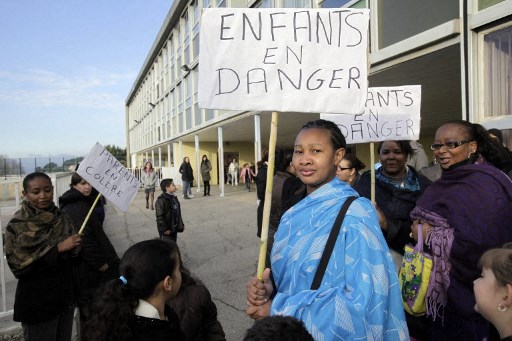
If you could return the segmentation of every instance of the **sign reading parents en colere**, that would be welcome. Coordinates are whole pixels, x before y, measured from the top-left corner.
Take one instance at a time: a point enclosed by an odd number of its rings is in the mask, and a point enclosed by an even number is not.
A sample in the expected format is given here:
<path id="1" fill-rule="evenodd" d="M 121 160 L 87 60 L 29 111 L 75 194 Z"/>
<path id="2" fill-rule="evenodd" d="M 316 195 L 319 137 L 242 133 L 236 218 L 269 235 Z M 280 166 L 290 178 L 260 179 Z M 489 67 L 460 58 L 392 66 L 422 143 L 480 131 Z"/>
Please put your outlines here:
<path id="1" fill-rule="evenodd" d="M 139 180 L 127 169 L 109 152 L 100 144 L 96 143 L 91 150 L 80 164 L 77 173 L 81 176 L 110 201 L 123 211 L 127 211 L 131 202 L 134 198 L 140 186 Z"/>
<path id="2" fill-rule="evenodd" d="M 237 110 L 257 110 L 342 113 L 359 113 L 363 111 L 368 86 L 367 37 L 369 14 L 368 9 L 268 9 L 225 8 L 221 9 L 205 9 L 202 18 L 200 42 L 199 105 L 203 108 Z"/>

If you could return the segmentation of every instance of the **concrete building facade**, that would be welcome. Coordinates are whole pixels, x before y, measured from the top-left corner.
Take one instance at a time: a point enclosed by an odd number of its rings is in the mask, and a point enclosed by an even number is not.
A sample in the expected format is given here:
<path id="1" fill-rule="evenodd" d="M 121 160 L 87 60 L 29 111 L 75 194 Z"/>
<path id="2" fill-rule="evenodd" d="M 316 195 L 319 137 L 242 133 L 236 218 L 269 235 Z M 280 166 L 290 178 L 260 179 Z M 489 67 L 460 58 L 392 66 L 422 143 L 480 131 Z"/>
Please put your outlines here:
<path id="1" fill-rule="evenodd" d="M 156 167 L 169 167 L 174 173 L 185 156 L 190 157 L 196 180 L 200 180 L 199 166 L 202 155 L 207 155 L 213 166 L 211 184 L 224 183 L 222 175 L 233 156 L 242 164 L 248 162 L 256 163 L 269 139 L 271 112 L 240 112 L 200 109 L 198 105 L 199 45 L 199 34 L 202 9 L 212 7 L 276 7 L 321 8 L 352 7 L 370 9 L 370 66 L 369 83 L 371 87 L 421 84 L 422 88 L 421 131 L 421 143 L 425 146 L 431 145 L 436 128 L 445 120 L 462 119 L 483 124 L 487 128 L 501 128 L 507 145 L 512 148 L 512 0 L 352 0 L 175 0 L 154 42 L 126 100 L 126 124 L 127 158 L 129 167 L 141 167 L 146 160 L 152 161 Z M 292 146 L 295 134 L 306 121 L 319 118 L 319 114 L 286 112 L 279 115 L 277 146 Z M 366 144 L 351 147 L 359 158 L 369 164 L 369 149 Z"/>

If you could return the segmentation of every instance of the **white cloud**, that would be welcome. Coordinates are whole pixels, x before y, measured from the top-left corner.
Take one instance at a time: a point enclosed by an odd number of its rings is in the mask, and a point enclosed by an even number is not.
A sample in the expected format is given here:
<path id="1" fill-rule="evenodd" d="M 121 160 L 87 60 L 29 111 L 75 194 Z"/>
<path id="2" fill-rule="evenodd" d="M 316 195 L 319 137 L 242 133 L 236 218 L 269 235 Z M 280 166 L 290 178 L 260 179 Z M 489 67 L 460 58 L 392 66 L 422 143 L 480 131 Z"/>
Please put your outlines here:
<path id="1" fill-rule="evenodd" d="M 125 97 L 135 76 L 133 73 L 113 73 L 91 67 L 87 67 L 72 75 L 65 75 L 51 71 L 39 69 L 25 70 L 17 72 L 0 70 L 0 102 L 6 101 L 32 107 L 72 107 L 76 109 L 95 109 L 119 111 L 123 110 Z"/>

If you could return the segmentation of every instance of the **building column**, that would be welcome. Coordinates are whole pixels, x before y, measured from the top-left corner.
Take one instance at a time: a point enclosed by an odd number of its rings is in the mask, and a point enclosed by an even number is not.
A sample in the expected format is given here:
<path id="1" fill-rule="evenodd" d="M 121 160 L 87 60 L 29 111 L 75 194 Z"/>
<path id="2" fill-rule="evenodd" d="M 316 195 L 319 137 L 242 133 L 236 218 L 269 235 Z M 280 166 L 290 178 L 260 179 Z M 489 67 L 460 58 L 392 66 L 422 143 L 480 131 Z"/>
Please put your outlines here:
<path id="1" fill-rule="evenodd" d="M 151 162 L 154 167 L 155 164 L 154 159 L 155 161 L 154 149 L 152 149 L 151 152 Z"/>
<path id="2" fill-rule="evenodd" d="M 167 159 L 168 161 L 167 166 L 170 167 L 171 167 L 171 145 L 169 144 L 167 144 Z"/>
<path id="3" fill-rule="evenodd" d="M 254 162 L 255 168 L 257 171 L 257 162 L 261 160 L 261 130 L 260 115 L 255 113 L 254 118 L 255 139 L 254 143 L 255 147 L 255 160 Z"/>
<path id="4" fill-rule="evenodd" d="M 224 185 L 225 187 L 224 178 L 224 161 L 223 140 L 223 129 L 222 127 L 218 127 L 218 150 L 219 160 L 218 171 L 219 181 L 220 197 L 224 197 Z"/>
<path id="5" fill-rule="evenodd" d="M 178 143 L 173 142 L 173 158 L 175 174 L 174 175 L 174 182 L 177 184 L 181 184 L 181 175 L 179 172 L 179 168 L 181 164 L 180 155 L 181 157 L 180 150 L 180 144 Z"/>
<path id="6" fill-rule="evenodd" d="M 196 192 L 198 193 L 201 191 L 201 187 L 200 182 L 201 184 L 200 167 L 200 162 L 201 162 L 199 154 L 200 154 L 199 145 L 199 135 L 197 134 L 195 134 L 195 148 L 196 168 L 196 174 L 197 184 L 197 188 Z"/>
<path id="7" fill-rule="evenodd" d="M 161 151 L 161 147 L 158 147 L 158 167 L 160 168 L 162 167 L 161 158 L 162 154 Z"/>

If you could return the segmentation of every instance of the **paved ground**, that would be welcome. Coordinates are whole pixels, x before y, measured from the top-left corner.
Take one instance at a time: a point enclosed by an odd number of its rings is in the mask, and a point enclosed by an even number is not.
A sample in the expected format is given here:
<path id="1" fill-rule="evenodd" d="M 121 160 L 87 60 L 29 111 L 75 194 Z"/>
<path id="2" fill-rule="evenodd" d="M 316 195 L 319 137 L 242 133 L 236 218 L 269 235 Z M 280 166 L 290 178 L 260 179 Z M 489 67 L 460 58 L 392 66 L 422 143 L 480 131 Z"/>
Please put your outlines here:
<path id="1" fill-rule="evenodd" d="M 209 289 L 218 309 L 220 321 L 224 328 L 228 340 L 241 340 L 247 328 L 253 323 L 245 314 L 245 284 L 250 276 L 256 272 L 259 243 L 256 233 L 256 191 L 247 192 L 244 185 L 233 187 L 229 185 L 225 189 L 225 196 L 221 199 L 218 187 L 212 187 L 211 197 L 204 197 L 193 188 L 194 197 L 190 200 L 180 199 L 185 226 L 185 232 L 178 235 L 178 242 L 185 264 L 195 276 L 201 279 Z M 155 219 L 155 211 L 145 209 L 144 191 L 139 191 L 128 212 L 124 213 L 111 205 L 107 205 L 108 209 L 105 224 L 105 229 L 120 257 L 132 243 L 158 237 Z M 12 307 L 12 299 L 14 295 L 15 282 L 7 269 L 7 284 L 8 308 Z M 5 207 L 0 208 L 2 222 L 4 229 L 13 211 Z M 5 330 L 20 327 L 7 317 L 0 329 Z M 0 341 L 2 336 L 0 331 Z"/>

